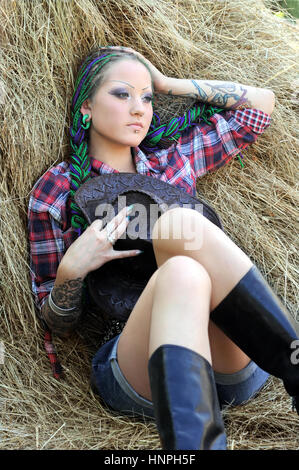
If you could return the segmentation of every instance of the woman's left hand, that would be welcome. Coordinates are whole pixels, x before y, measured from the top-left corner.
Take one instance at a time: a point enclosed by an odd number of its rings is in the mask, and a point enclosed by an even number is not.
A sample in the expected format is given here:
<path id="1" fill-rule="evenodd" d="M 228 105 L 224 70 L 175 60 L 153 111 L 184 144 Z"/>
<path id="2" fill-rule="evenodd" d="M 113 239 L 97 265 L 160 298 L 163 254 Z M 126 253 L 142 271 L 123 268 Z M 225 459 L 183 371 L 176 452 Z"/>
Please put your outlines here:
<path id="1" fill-rule="evenodd" d="M 129 47 L 117 46 L 105 46 L 110 49 L 121 50 L 121 51 L 133 53 L 147 64 L 151 72 L 154 84 L 154 91 L 159 93 L 163 91 L 167 77 L 160 72 L 152 63 L 141 54 L 133 49 Z"/>

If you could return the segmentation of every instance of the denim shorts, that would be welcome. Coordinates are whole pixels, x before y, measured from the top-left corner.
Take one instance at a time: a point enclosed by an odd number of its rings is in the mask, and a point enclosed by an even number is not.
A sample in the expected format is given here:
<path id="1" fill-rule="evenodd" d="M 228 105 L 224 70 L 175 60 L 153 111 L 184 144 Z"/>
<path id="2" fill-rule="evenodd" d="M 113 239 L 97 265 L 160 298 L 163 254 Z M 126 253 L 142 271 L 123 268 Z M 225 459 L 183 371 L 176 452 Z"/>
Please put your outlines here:
<path id="1" fill-rule="evenodd" d="M 91 379 L 94 391 L 99 394 L 104 403 L 111 409 L 130 416 L 141 416 L 154 419 L 154 412 L 153 403 L 137 393 L 127 381 L 121 371 L 117 359 L 117 347 L 120 336 L 119 334 L 103 345 L 97 352 L 93 358 L 92 363 L 92 372 Z M 225 406 L 235 406 L 246 402 L 258 393 L 269 377 L 269 374 L 260 368 L 252 360 L 243 370 L 230 374 L 214 373 L 219 402 L 221 410 Z"/>

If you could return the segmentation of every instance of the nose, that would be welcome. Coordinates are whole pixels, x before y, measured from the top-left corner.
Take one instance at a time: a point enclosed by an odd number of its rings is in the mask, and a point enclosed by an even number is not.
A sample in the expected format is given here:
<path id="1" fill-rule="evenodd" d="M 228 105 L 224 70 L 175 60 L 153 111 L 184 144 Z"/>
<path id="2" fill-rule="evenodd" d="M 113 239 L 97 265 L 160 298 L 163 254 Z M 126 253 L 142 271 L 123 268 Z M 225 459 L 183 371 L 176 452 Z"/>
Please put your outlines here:
<path id="1" fill-rule="evenodd" d="M 144 115 L 146 103 L 145 104 L 142 100 L 142 98 L 137 98 L 134 100 L 132 100 L 131 113 L 131 114 L 136 115 L 134 114 Z"/>

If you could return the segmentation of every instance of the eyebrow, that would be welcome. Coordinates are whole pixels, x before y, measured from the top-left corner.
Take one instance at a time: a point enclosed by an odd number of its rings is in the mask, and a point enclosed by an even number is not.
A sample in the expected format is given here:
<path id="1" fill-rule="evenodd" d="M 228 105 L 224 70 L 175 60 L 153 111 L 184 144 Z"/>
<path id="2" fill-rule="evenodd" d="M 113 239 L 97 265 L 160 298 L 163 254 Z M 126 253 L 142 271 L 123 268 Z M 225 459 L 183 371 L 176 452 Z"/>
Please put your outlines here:
<path id="1" fill-rule="evenodd" d="M 133 88 L 136 88 L 134 87 L 128 83 L 123 81 L 114 80 L 110 80 L 110 81 L 114 81 L 124 83 Z M 144 89 L 151 87 L 149 86 L 144 88 L 141 90 L 146 90 Z"/>

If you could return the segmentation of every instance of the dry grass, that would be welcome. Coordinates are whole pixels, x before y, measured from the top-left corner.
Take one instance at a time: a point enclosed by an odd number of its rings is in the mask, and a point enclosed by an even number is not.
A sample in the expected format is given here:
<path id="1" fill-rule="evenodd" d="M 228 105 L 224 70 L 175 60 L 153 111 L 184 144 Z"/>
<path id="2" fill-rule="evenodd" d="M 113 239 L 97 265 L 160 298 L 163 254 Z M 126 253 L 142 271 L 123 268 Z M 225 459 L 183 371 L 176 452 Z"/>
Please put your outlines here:
<path id="1" fill-rule="evenodd" d="M 1 428 L 0 448 L 8 449 L 159 449 L 160 444 L 154 423 L 137 421 L 111 413 L 101 406 L 89 388 L 90 350 L 78 335 L 66 341 L 56 340 L 59 356 L 66 372 L 66 379 L 60 383 L 53 379 L 43 345 L 42 329 L 36 320 L 34 306 L 30 291 L 26 214 L 30 190 L 38 177 L 48 168 L 63 160 L 68 151 L 69 102 L 72 93 L 74 65 L 94 45 L 127 45 L 142 53 L 167 75 L 179 78 L 200 78 L 230 80 L 250 85 L 270 87 L 276 94 L 276 105 L 272 125 L 258 142 L 245 152 L 245 168 L 241 168 L 237 160 L 198 181 L 198 189 L 218 212 L 228 233 L 258 266 L 295 318 L 298 311 L 297 242 L 298 198 L 297 185 L 298 135 L 298 27 L 274 16 L 261 0 L 217 0 L 156 1 L 146 0 L 74 0 L 66 2 L 61 0 L 2 0 L 0 6 L 0 29 L 2 49 L 0 59 L 0 109 L 2 128 L 0 144 L 2 164 L 1 193 L 1 339 L 5 346 L 5 361 L 1 368 Z M 228 409 L 224 412 L 230 449 L 298 449 L 299 417 L 290 411 L 290 401 L 279 379 L 272 379 L 255 399 L 240 407 Z M 160 97 L 158 112 L 167 117 L 180 112 L 191 104 L 179 98 Z"/>

